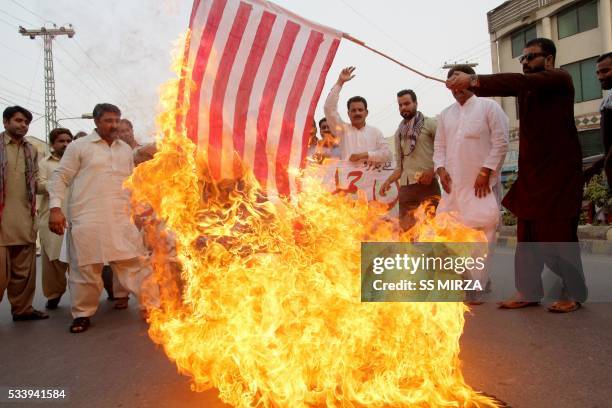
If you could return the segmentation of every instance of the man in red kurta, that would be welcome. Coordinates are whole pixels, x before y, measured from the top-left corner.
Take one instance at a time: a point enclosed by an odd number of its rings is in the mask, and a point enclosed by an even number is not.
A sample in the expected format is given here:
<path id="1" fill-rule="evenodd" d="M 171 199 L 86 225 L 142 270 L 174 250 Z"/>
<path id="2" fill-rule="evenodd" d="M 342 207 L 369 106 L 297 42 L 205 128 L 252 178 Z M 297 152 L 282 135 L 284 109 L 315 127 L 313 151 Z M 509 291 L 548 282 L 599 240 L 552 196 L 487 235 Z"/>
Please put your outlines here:
<path id="1" fill-rule="evenodd" d="M 489 75 L 470 75 L 458 72 L 446 82 L 450 89 L 469 89 L 479 96 L 514 96 L 518 98 L 519 112 L 519 170 L 517 179 L 503 201 L 503 205 L 517 216 L 517 249 L 515 257 L 515 281 L 518 294 L 511 300 L 500 303 L 500 307 L 514 309 L 538 304 L 543 296 L 541 273 L 545 264 L 563 280 L 564 295 L 549 307 L 550 312 L 568 312 L 577 310 L 586 299 L 587 293 L 578 244 L 577 229 L 582 199 L 582 155 L 574 119 L 574 90 L 571 76 L 563 70 L 554 68 L 556 49 L 553 41 L 543 38 L 537 38 L 527 43 L 519 60 L 523 67 L 523 73 L 504 73 Z"/>

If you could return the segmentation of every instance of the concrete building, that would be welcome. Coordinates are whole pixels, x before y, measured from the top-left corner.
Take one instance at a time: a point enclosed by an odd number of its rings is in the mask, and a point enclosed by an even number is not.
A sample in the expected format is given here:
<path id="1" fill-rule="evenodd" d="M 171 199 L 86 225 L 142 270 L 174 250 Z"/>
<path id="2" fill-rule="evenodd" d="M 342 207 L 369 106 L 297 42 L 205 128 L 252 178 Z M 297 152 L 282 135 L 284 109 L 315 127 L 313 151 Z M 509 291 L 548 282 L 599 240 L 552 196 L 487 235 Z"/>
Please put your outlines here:
<path id="1" fill-rule="evenodd" d="M 491 44 L 492 65 L 494 72 L 523 72 L 518 59 L 526 42 L 537 37 L 544 37 L 552 39 L 557 47 L 556 66 L 565 69 L 572 75 L 575 89 L 575 103 L 574 108 L 576 125 L 578 129 L 584 158 L 603 153 L 603 147 L 599 131 L 599 106 L 602 100 L 603 94 L 595 74 L 596 59 L 601 54 L 612 51 L 612 39 L 611 0 L 509 0 L 487 13 L 488 27 Z M 516 97 L 496 98 L 510 119 L 510 148 L 504 167 L 505 172 L 516 171 L 518 159 L 518 126 Z"/>
<path id="2" fill-rule="evenodd" d="M 45 157 L 50 154 L 49 148 L 48 144 L 44 141 L 33 136 L 25 136 L 26 141 L 27 140 L 34 145 L 38 152 L 39 158 L 40 159 L 44 158 Z"/>

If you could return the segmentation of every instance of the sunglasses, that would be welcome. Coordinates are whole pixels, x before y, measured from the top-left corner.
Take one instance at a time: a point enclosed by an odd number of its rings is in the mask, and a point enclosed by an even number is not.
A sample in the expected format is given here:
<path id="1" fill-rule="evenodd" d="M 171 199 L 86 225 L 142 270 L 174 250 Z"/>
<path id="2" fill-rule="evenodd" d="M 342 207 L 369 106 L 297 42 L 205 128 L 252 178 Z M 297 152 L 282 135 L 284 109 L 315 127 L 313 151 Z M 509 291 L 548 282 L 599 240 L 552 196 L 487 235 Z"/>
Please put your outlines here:
<path id="1" fill-rule="evenodd" d="M 531 53 L 529 53 L 521 55 L 518 58 L 519 62 L 522 63 L 526 60 L 528 62 L 529 62 L 536 58 L 541 56 L 544 57 L 548 55 L 540 52 L 535 53 L 533 52 Z"/>

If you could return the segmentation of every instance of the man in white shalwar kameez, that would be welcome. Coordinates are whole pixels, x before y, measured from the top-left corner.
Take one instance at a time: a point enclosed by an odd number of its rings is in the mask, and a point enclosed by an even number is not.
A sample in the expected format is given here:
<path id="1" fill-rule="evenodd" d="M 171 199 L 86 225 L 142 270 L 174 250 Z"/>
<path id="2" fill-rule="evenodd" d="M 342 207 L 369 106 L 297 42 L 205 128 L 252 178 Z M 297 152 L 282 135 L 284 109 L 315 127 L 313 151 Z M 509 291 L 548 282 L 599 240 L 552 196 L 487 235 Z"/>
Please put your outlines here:
<path id="1" fill-rule="evenodd" d="M 94 109 L 93 113 L 96 129 L 89 135 L 75 141 L 69 145 L 49 183 L 50 209 L 49 228 L 61 236 L 67 223 L 61 208 L 61 202 L 65 198 L 68 187 L 72 184 L 68 205 L 70 216 L 70 233 L 67 237 L 70 272 L 68 281 L 72 300 L 72 314 L 74 319 L 69 331 L 76 333 L 84 332 L 89 327 L 90 319 L 96 312 L 103 287 L 101 274 L 104 263 L 109 264 L 123 286 L 136 295 L 143 307 L 156 307 L 159 303 L 158 287 L 152 278 L 145 254 L 142 237 L 130 218 L 130 193 L 123 188 L 123 184 L 134 168 L 132 148 L 116 136 L 121 113 L 115 105 L 99 104 Z"/>
<path id="2" fill-rule="evenodd" d="M 488 257 L 489 261 L 496 242 L 496 232 L 500 219 L 500 180 L 501 170 L 508 147 L 508 118 L 498 104 L 492 100 L 478 97 L 468 90 L 453 91 L 453 95 L 457 102 L 443 110 L 438 119 L 438 125 L 434 145 L 434 166 L 443 188 L 441 200 L 436 213 L 450 212 L 455 214 L 459 221 L 468 226 L 483 231 L 487 238 L 489 250 Z M 490 262 L 486 263 L 486 267 L 480 271 L 476 269 L 469 271 L 468 278 L 478 280 L 483 290 L 489 282 L 488 269 Z M 456 71 L 475 75 L 474 69 L 466 65 L 459 65 L 448 71 L 449 79 Z M 467 293 L 467 299 L 476 303 L 481 295 L 477 293 Z"/>
<path id="3" fill-rule="evenodd" d="M 358 96 L 351 97 L 347 102 L 348 114 L 351 123 L 344 122 L 338 114 L 338 104 L 340 92 L 344 83 L 354 78 L 353 73 L 356 67 L 347 67 L 342 70 L 336 83 L 332 88 L 324 104 L 324 111 L 330 131 L 338 138 L 341 155 L 341 159 L 353 162 L 360 162 L 365 161 L 377 163 L 383 163 L 391 160 L 391 152 L 382 132 L 378 129 L 366 124 L 366 119 L 368 115 L 367 102 L 364 97 Z"/>

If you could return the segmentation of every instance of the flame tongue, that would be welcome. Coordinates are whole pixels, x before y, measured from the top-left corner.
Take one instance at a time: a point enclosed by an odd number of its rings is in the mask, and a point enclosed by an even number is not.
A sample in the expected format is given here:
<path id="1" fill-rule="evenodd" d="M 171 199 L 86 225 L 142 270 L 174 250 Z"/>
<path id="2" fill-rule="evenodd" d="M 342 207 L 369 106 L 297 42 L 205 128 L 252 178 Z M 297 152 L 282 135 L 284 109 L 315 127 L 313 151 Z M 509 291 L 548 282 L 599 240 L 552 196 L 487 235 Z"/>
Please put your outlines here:
<path id="1" fill-rule="evenodd" d="M 135 202 L 151 206 L 158 217 L 145 223 L 146 238 L 154 250 L 152 261 L 161 290 L 162 308 L 151 312 L 149 334 L 178 366 L 180 372 L 192 376 L 194 390 L 218 389 L 221 400 L 238 407 L 381 406 L 432 407 L 436 406 L 479 407 L 496 406 L 491 400 L 473 391 L 463 380 L 458 354 L 466 307 L 460 303 L 360 303 L 360 242 L 365 241 L 395 241 L 391 225 L 377 221 L 383 209 L 329 194 L 313 180 L 304 179 L 297 206 L 286 203 L 275 206 L 259 197 L 257 182 L 247 170 L 238 182 L 215 182 L 208 176 L 205 157 L 194 155 L 195 146 L 175 127 L 177 111 L 171 109 L 176 100 L 178 81 L 164 88 L 162 101 L 165 109 L 158 122 L 163 136 L 154 159 L 139 166 L 128 183 Z M 439 223 L 423 208 L 421 226 L 401 238 L 434 237 L 439 240 L 471 239 L 479 233 L 448 221 Z"/>

